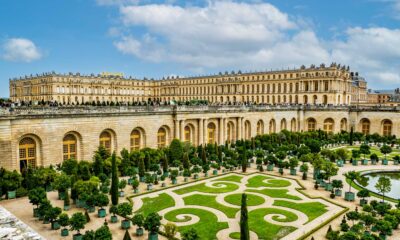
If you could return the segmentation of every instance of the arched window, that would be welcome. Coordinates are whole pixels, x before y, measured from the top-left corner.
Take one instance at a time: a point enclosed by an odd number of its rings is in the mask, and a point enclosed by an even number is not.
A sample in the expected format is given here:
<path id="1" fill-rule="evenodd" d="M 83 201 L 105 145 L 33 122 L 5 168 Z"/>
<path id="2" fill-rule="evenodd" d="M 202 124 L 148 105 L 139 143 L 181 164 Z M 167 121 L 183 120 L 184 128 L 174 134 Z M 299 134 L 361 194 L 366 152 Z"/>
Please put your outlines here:
<path id="1" fill-rule="evenodd" d="M 383 123 L 383 136 L 391 136 L 392 134 L 392 122 L 389 120 L 384 120 Z"/>
<path id="2" fill-rule="evenodd" d="M 214 123 L 209 123 L 207 127 L 208 138 L 207 139 L 208 144 L 214 144 L 216 141 L 216 127 Z"/>
<path id="3" fill-rule="evenodd" d="M 274 119 L 271 119 L 269 123 L 269 133 L 275 133 L 276 131 L 276 123 Z"/>
<path id="4" fill-rule="evenodd" d="M 134 129 L 131 134 L 130 139 L 131 147 L 131 151 L 136 151 L 140 149 L 141 147 L 141 133 L 138 129 Z"/>
<path id="5" fill-rule="evenodd" d="M 343 118 L 340 123 L 341 131 L 347 131 L 347 119 L 345 118 Z"/>
<path id="6" fill-rule="evenodd" d="M 332 133 L 334 130 L 334 123 L 333 119 L 329 118 L 324 121 L 324 125 L 323 127 L 325 132 L 330 133 Z"/>
<path id="7" fill-rule="evenodd" d="M 264 124 L 262 120 L 259 120 L 257 123 L 257 135 L 263 135 L 264 133 Z"/>
<path id="8" fill-rule="evenodd" d="M 370 133 L 370 121 L 367 119 L 362 119 L 361 122 L 361 129 L 362 133 L 366 135 Z"/>
<path id="9" fill-rule="evenodd" d="M 21 140 L 19 144 L 19 153 L 20 169 L 21 173 L 23 169 L 30 168 L 35 168 L 37 159 L 36 152 L 36 144 L 35 140 L 29 137 L 26 137 Z"/>
<path id="10" fill-rule="evenodd" d="M 296 130 L 296 120 L 294 117 L 291 121 L 291 131 L 295 132 Z"/>
<path id="11" fill-rule="evenodd" d="M 234 130 L 234 124 L 232 122 L 228 122 L 227 127 L 227 139 L 228 143 L 230 143 L 234 141 L 235 141 Z"/>
<path id="12" fill-rule="evenodd" d="M 308 104 L 308 97 L 309 96 L 305 95 L 303 97 L 303 102 L 304 104 Z"/>
<path id="13" fill-rule="evenodd" d="M 324 105 L 328 104 L 328 99 L 327 95 L 324 95 L 323 98 L 323 103 Z"/>
<path id="14" fill-rule="evenodd" d="M 185 126 L 184 131 L 184 141 L 190 143 L 191 141 L 191 128 L 189 126 Z"/>
<path id="15" fill-rule="evenodd" d="M 63 159 L 64 161 L 70 159 L 77 159 L 77 141 L 76 137 L 72 134 L 69 134 L 65 136 L 63 140 Z"/>
<path id="16" fill-rule="evenodd" d="M 281 130 L 286 130 L 287 128 L 287 123 L 285 118 L 281 120 Z"/>
<path id="17" fill-rule="evenodd" d="M 107 151 L 111 152 L 112 148 L 111 150 L 111 134 L 107 131 L 103 131 L 100 136 L 100 145 L 104 147 Z"/>
<path id="18" fill-rule="evenodd" d="M 249 121 L 245 121 L 245 136 L 244 136 L 247 140 L 251 138 L 251 126 Z"/>
<path id="19" fill-rule="evenodd" d="M 315 131 L 316 129 L 316 120 L 312 118 L 311 118 L 307 121 L 308 129 L 307 127 L 308 131 Z"/>
<path id="20" fill-rule="evenodd" d="M 157 144 L 158 148 L 162 148 L 166 146 L 166 142 L 167 136 L 166 136 L 167 134 L 165 128 L 161 128 L 158 130 L 157 137 Z"/>

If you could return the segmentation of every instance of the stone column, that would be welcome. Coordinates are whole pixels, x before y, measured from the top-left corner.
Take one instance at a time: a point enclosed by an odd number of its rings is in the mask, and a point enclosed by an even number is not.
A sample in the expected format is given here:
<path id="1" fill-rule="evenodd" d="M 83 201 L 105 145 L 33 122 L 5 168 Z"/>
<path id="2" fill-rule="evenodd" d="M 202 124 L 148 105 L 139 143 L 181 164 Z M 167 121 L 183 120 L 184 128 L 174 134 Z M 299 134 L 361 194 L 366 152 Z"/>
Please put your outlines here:
<path id="1" fill-rule="evenodd" d="M 218 128 L 219 132 L 218 130 L 219 134 L 218 134 L 219 136 L 219 143 L 221 146 L 224 142 L 224 128 L 223 121 L 224 123 L 224 118 L 220 118 L 219 121 L 219 130 Z"/>
<path id="2" fill-rule="evenodd" d="M 208 143 L 208 119 L 203 119 L 204 123 L 203 124 L 204 128 L 203 126 L 203 142 L 204 144 Z"/>
<path id="3" fill-rule="evenodd" d="M 183 141 L 185 140 L 185 132 L 184 130 L 185 126 L 185 122 L 184 120 L 180 120 L 180 140 Z"/>
<path id="4" fill-rule="evenodd" d="M 204 132 L 203 119 L 199 119 L 198 122 L 199 126 L 198 131 L 198 145 L 200 145 L 204 143 Z"/>
<path id="5" fill-rule="evenodd" d="M 242 133 L 241 135 L 242 131 L 241 133 L 242 125 L 242 119 L 243 118 L 239 117 L 237 123 L 237 130 L 236 134 L 237 136 L 237 140 L 243 139 L 242 138 Z"/>
<path id="6" fill-rule="evenodd" d="M 179 131 L 180 131 L 179 124 L 179 120 L 174 120 L 174 125 L 175 131 L 174 138 L 179 139 L 180 134 Z"/>

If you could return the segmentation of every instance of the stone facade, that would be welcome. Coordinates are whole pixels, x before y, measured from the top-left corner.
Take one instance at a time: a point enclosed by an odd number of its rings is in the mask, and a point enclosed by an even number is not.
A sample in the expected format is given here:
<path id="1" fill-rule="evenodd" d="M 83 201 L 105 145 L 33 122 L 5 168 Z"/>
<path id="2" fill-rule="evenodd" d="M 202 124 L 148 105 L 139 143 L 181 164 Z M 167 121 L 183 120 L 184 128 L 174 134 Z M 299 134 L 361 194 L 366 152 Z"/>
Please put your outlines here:
<path id="1" fill-rule="evenodd" d="M 120 102 L 125 103 L 155 99 L 162 101 L 177 101 L 206 100 L 211 103 L 220 102 L 229 103 L 251 102 L 266 104 L 304 104 L 349 105 L 353 103 L 367 102 L 366 88 L 367 89 L 365 80 L 357 74 L 353 74 L 348 67 L 338 65 L 334 63 L 328 67 L 322 64 L 318 67 L 311 65 L 308 69 L 304 66 L 298 69 L 262 72 L 241 73 L 241 71 L 220 73 L 216 75 L 193 77 L 171 77 L 156 80 L 125 78 L 120 75 L 100 75 L 62 74 L 50 73 L 21 77 L 17 79 L 10 79 L 10 97 L 13 102 L 30 101 L 56 101 L 63 104 L 101 103 Z"/>
<path id="2" fill-rule="evenodd" d="M 95 107 L 89 106 L 50 108 L 30 108 L 0 109 L 0 162 L 0 166 L 10 169 L 20 169 L 21 158 L 29 159 L 37 166 L 61 163 L 67 153 L 67 158 L 73 156 L 79 160 L 91 160 L 93 153 L 102 141 L 110 150 L 118 152 L 124 148 L 129 149 L 134 149 L 146 147 L 161 147 L 168 144 L 174 138 L 190 142 L 195 145 L 211 142 L 223 143 L 240 139 L 247 139 L 263 133 L 278 132 L 284 129 L 293 131 L 322 130 L 329 132 L 338 132 L 342 130 L 348 130 L 352 127 L 357 131 L 368 133 L 376 133 L 388 135 L 400 135 L 400 108 L 373 108 L 369 107 L 359 108 L 347 106 L 255 106 L 177 106 Z M 32 155 L 27 156 L 25 149 Z"/>

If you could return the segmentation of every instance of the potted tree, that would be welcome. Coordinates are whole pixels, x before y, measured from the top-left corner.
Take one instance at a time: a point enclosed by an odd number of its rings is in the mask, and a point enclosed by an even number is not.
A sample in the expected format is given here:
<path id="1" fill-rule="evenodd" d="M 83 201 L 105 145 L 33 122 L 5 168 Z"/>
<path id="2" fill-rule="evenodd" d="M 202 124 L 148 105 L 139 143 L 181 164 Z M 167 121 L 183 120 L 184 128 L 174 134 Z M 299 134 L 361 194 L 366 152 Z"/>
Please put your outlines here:
<path id="1" fill-rule="evenodd" d="M 130 222 L 131 222 L 128 218 L 128 216 L 132 214 L 132 206 L 130 203 L 126 202 L 118 204 L 117 209 L 117 214 L 124 218 L 125 219 L 121 221 L 121 228 L 124 229 L 129 229 L 130 227 Z"/>
<path id="2" fill-rule="evenodd" d="M 296 175 L 296 168 L 299 164 L 298 165 L 298 161 L 297 157 L 293 157 L 289 159 L 290 173 L 290 175 Z"/>
<path id="3" fill-rule="evenodd" d="M 378 220 L 376 224 L 376 228 L 378 232 L 379 230 L 379 235 L 380 239 L 385 240 L 387 239 L 387 235 L 391 234 L 392 232 L 392 226 L 390 222 L 388 221 L 382 220 Z"/>
<path id="4" fill-rule="evenodd" d="M 61 212 L 61 208 L 57 207 L 52 207 L 48 208 L 45 214 L 45 218 L 51 223 L 51 228 L 52 230 L 56 230 L 60 229 L 60 225 L 58 221 L 58 217 L 62 211 Z"/>
<path id="5" fill-rule="evenodd" d="M 63 227 L 61 231 L 61 236 L 63 236 L 64 237 L 69 235 L 69 231 L 68 228 L 66 228 L 69 224 L 69 217 L 67 213 L 61 213 L 58 218 L 59 225 Z"/>
<path id="6" fill-rule="evenodd" d="M 122 180 L 120 180 L 118 184 L 118 188 L 120 189 L 119 194 L 120 197 L 124 197 L 125 193 L 124 195 L 124 188 L 126 187 L 127 183 L 128 182 L 124 179 Z"/>
<path id="7" fill-rule="evenodd" d="M 94 194 L 90 194 L 86 199 L 86 207 L 85 207 L 88 212 L 91 213 L 95 212 L 96 200 L 96 195 Z"/>
<path id="8" fill-rule="evenodd" d="M 58 198 L 59 200 L 63 200 L 65 195 L 65 193 L 71 186 L 71 180 L 69 176 L 63 173 L 61 174 L 56 176 L 54 181 L 52 185 L 53 189 L 56 189 L 58 192 Z"/>
<path id="9" fill-rule="evenodd" d="M 345 174 L 345 177 L 349 179 L 350 181 L 349 187 L 349 191 L 347 192 L 345 192 L 345 200 L 348 201 L 354 201 L 355 197 L 355 195 L 351 190 L 352 185 L 355 180 L 360 179 L 360 174 L 358 172 L 354 171 L 350 171 Z"/>
<path id="10" fill-rule="evenodd" d="M 388 165 L 388 160 L 386 156 L 388 156 L 386 155 L 392 152 L 392 148 L 388 145 L 384 144 L 380 149 L 381 153 L 384 154 L 384 160 L 383 158 L 382 162 L 384 165 Z"/>
<path id="11" fill-rule="evenodd" d="M 179 171 L 175 169 L 176 170 L 172 170 L 170 174 L 170 177 L 172 181 L 172 184 L 177 184 L 177 179 L 179 172 Z"/>
<path id="12" fill-rule="evenodd" d="M 44 188 L 38 187 L 39 188 L 35 188 L 29 191 L 28 197 L 30 201 L 31 204 L 36 205 L 36 208 L 33 209 L 33 216 L 35 217 L 39 217 L 38 209 L 39 205 L 43 200 L 47 199 L 46 190 L 45 192 Z"/>
<path id="13" fill-rule="evenodd" d="M 16 190 L 21 186 L 22 178 L 20 174 L 15 170 L 11 172 L 7 171 L 6 171 L 3 177 L 3 186 L 5 190 L 6 188 L 7 194 L 7 199 L 12 199 L 16 198 Z"/>
<path id="14" fill-rule="evenodd" d="M 136 235 L 138 236 L 142 236 L 144 233 L 143 227 L 144 223 L 144 216 L 141 214 L 136 214 L 132 219 L 132 224 L 137 226 L 136 231 Z"/>
<path id="15" fill-rule="evenodd" d="M 145 183 L 147 183 L 147 190 L 149 191 L 153 189 L 153 184 L 154 180 L 152 175 L 147 173 L 145 179 Z"/>
<path id="16" fill-rule="evenodd" d="M 364 199 L 370 197 L 370 193 L 367 189 L 363 189 L 359 191 L 358 190 L 357 197 L 361 198 L 360 201 L 360 205 L 363 206 L 368 203 L 368 200 Z"/>
<path id="17" fill-rule="evenodd" d="M 111 223 L 116 223 L 118 221 L 118 217 L 116 215 L 118 211 L 117 207 L 116 205 L 112 205 L 109 209 L 109 212 L 112 214 L 110 219 L 111 221 Z"/>
<path id="18" fill-rule="evenodd" d="M 136 179 L 134 179 L 131 183 L 132 188 L 134 189 L 134 193 L 139 193 L 139 187 L 138 189 L 139 185 L 139 181 Z"/>
<path id="19" fill-rule="evenodd" d="M 379 160 L 378 156 L 376 155 L 378 154 L 373 153 L 370 155 L 371 163 L 372 165 L 376 165 Z"/>
<path id="20" fill-rule="evenodd" d="M 399 165 L 400 161 L 400 156 L 398 155 L 394 156 L 393 159 L 394 165 Z"/>
<path id="21" fill-rule="evenodd" d="M 48 210 L 48 209 L 52 207 L 52 206 L 49 200 L 45 199 L 39 203 L 39 205 L 38 210 L 39 220 L 43 220 L 44 223 L 48 223 L 48 221 L 46 217 L 46 213 Z"/>
<path id="22" fill-rule="evenodd" d="M 303 180 L 307 180 L 308 171 L 309 167 L 307 163 L 303 163 L 300 167 L 300 171 L 303 172 L 302 177 Z"/>
<path id="23" fill-rule="evenodd" d="M 70 229 L 73 231 L 77 231 L 77 233 L 73 235 L 73 240 L 81 240 L 83 239 L 83 235 L 80 232 L 81 229 L 83 229 L 86 223 L 86 217 L 80 212 L 75 212 L 69 220 Z"/>
<path id="24" fill-rule="evenodd" d="M 368 160 L 366 159 L 366 155 L 369 154 L 370 154 L 370 146 L 366 144 L 363 144 L 361 145 L 359 151 L 361 155 L 362 153 L 364 157 L 362 161 L 362 165 L 366 165 L 368 164 Z"/>
<path id="25" fill-rule="evenodd" d="M 204 164 L 202 167 L 203 172 L 205 177 L 208 177 L 209 176 L 208 172 L 210 169 L 210 165 L 208 164 Z"/>
<path id="26" fill-rule="evenodd" d="M 137 175 L 138 173 L 137 169 L 134 167 L 129 167 L 127 171 L 128 176 L 130 176 L 128 180 L 128 184 L 131 185 L 133 181 L 137 179 Z"/>
<path id="27" fill-rule="evenodd" d="M 144 227 L 148 232 L 149 230 L 149 235 L 148 239 L 151 240 L 157 240 L 158 238 L 158 232 L 159 228 L 161 225 L 161 221 L 162 217 L 156 213 L 152 212 L 154 213 L 150 213 L 146 218 L 144 223 Z"/>
<path id="28" fill-rule="evenodd" d="M 353 166 L 357 166 L 358 164 L 358 160 L 356 159 L 360 157 L 360 151 L 355 149 L 353 149 L 352 152 L 352 159 L 353 157 L 352 164 Z"/>
<path id="29" fill-rule="evenodd" d="M 343 183 L 342 180 L 336 180 L 336 179 L 332 181 L 332 186 L 335 190 L 334 189 L 335 193 L 335 196 L 341 196 L 342 194 Z"/>
<path id="30" fill-rule="evenodd" d="M 324 162 L 322 167 L 324 171 L 324 175 L 325 177 L 328 181 L 325 185 L 325 190 L 330 191 L 332 190 L 332 186 L 331 181 L 330 182 L 331 177 L 336 175 L 339 169 L 338 168 L 333 162 L 326 160 Z"/>
<path id="31" fill-rule="evenodd" d="M 199 177 L 199 174 L 197 174 L 201 171 L 198 165 L 195 165 L 192 169 L 192 173 L 194 173 L 193 177 L 196 181 Z"/>
<path id="32" fill-rule="evenodd" d="M 105 211 L 104 206 L 107 206 L 109 203 L 109 199 L 107 195 L 101 193 L 96 195 L 96 206 L 98 206 L 99 207 L 98 212 L 98 217 L 101 218 L 105 217 L 106 215 L 106 209 Z"/>

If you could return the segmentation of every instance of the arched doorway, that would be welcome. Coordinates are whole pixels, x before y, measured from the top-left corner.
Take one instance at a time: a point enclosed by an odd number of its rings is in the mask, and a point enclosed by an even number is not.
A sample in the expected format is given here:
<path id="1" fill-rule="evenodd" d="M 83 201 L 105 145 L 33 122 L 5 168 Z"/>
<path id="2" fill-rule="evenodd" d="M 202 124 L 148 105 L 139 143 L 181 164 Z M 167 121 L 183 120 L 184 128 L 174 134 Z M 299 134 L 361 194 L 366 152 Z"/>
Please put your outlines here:
<path id="1" fill-rule="evenodd" d="M 36 141 L 33 138 L 29 137 L 24 137 L 19 143 L 19 157 L 20 169 L 21 173 L 24 169 L 29 168 L 34 168 L 38 165 L 37 164 Z"/>
<path id="2" fill-rule="evenodd" d="M 63 160 L 73 159 L 77 160 L 77 138 L 72 134 L 67 134 L 63 139 Z"/>

